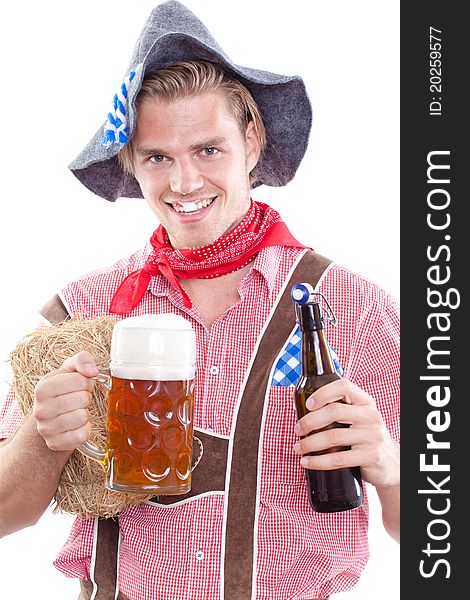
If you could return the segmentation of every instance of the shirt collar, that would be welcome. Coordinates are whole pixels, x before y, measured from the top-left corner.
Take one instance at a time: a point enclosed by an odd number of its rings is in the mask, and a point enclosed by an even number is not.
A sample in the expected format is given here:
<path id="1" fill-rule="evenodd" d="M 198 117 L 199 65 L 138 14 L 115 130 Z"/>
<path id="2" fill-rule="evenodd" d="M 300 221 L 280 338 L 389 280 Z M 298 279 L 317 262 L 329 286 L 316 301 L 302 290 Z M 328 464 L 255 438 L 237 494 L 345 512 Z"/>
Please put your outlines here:
<path id="1" fill-rule="evenodd" d="M 283 249 L 283 247 L 277 246 L 269 246 L 262 249 L 257 255 L 253 264 L 253 270 L 256 271 L 264 278 L 268 288 L 269 296 L 273 293 L 274 287 L 279 265 L 280 253 Z"/>

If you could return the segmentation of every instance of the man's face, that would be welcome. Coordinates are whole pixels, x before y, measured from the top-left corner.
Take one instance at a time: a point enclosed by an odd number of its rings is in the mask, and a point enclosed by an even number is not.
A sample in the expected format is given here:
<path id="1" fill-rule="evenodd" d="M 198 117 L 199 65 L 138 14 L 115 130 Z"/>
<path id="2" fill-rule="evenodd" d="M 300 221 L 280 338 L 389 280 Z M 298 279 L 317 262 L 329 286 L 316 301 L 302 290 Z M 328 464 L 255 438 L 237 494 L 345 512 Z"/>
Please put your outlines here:
<path id="1" fill-rule="evenodd" d="M 157 98 L 146 99 L 138 107 L 136 130 L 132 140 L 134 171 L 144 196 L 155 214 L 168 233 L 174 248 L 190 248 L 209 244 L 234 228 L 243 218 L 248 210 L 250 199 L 249 173 L 257 163 L 259 156 L 259 144 L 251 122 L 243 135 L 231 111 L 224 94 L 221 89 L 174 101 L 163 101 Z"/>

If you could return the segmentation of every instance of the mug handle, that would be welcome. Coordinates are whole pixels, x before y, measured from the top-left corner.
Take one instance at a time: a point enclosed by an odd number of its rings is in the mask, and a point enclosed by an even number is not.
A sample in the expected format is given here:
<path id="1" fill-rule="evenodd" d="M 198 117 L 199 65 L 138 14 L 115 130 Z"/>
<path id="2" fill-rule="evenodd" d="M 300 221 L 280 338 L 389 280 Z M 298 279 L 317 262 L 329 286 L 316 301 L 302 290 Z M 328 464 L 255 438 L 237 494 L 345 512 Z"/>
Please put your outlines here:
<path id="1" fill-rule="evenodd" d="M 100 463 L 105 466 L 107 459 L 107 453 L 100 448 L 99 448 L 88 441 L 83 444 L 77 448 L 81 453 L 90 458 Z M 108 390 L 112 388 L 111 387 L 112 377 L 107 369 L 99 369 L 99 374 L 92 378 L 97 382 L 103 384 Z"/>

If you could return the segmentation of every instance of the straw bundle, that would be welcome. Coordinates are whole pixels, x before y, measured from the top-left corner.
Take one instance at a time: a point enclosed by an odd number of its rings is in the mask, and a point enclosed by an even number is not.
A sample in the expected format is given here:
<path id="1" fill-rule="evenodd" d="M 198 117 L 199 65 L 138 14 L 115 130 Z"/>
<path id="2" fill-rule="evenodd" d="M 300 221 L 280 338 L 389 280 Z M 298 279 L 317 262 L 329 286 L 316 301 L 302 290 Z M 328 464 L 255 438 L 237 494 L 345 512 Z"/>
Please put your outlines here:
<path id="1" fill-rule="evenodd" d="M 75 317 L 54 326 L 40 329 L 28 335 L 15 347 L 10 357 L 14 378 L 14 387 L 22 412 L 26 415 L 30 413 L 34 402 L 34 389 L 40 378 L 51 371 L 59 368 L 66 359 L 83 350 L 89 351 L 94 357 L 99 368 L 108 367 L 111 339 L 114 322 L 110 317 L 100 317 L 90 320 L 85 320 Z M 112 491 L 105 488 L 105 471 L 99 463 L 86 457 L 76 449 L 69 459 L 62 473 L 57 491 L 54 497 L 55 503 L 54 512 L 60 511 L 87 516 L 111 517 L 128 507 L 138 504 L 152 497 L 148 495 L 132 494 Z M 104 386 L 95 383 L 90 410 L 92 426 L 91 442 L 100 447 L 104 447 L 106 436 L 106 403 Z"/>

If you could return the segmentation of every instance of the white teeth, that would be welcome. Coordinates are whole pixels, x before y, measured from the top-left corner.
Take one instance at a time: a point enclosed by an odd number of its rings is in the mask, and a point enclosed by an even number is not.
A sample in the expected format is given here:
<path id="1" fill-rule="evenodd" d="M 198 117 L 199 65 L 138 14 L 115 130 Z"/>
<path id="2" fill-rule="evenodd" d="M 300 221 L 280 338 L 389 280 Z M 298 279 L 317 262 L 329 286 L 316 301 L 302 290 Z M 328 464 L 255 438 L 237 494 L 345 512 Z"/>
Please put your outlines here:
<path id="1" fill-rule="evenodd" d="M 185 203 L 184 203 L 181 210 L 184 212 L 192 212 L 196 210 L 197 210 L 197 204 L 193 202 L 187 202 Z"/>
<path id="2" fill-rule="evenodd" d="M 181 204 L 174 204 L 172 205 L 176 212 L 181 213 L 188 213 L 197 211 L 208 206 L 213 202 L 214 198 L 210 198 L 208 199 L 204 199 L 200 201 L 196 202 L 185 202 Z"/>

